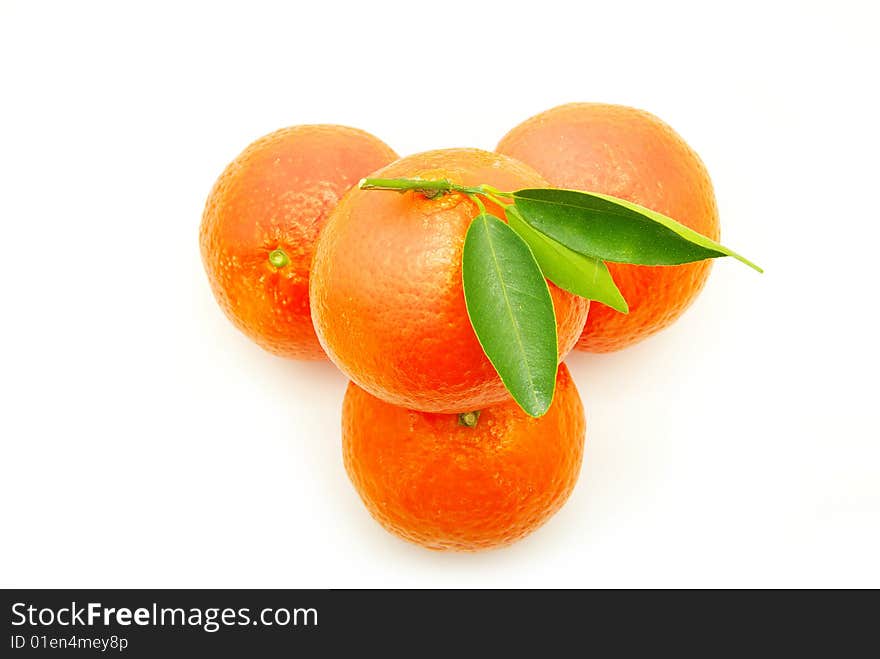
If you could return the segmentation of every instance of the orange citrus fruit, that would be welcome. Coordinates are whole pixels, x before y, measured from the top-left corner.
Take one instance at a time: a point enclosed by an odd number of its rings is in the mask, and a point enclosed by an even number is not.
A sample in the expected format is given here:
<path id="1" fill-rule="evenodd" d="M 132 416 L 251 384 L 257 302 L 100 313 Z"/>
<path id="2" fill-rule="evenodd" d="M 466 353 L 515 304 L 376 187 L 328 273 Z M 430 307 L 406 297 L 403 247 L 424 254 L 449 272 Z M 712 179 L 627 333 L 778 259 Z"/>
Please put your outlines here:
<path id="1" fill-rule="evenodd" d="M 697 155 L 671 127 L 647 112 L 623 106 L 592 103 L 577 103 L 557 107 L 535 116 L 514 128 L 499 143 L 497 150 L 530 164 L 555 187 L 598 192 L 622 198 L 664 214 L 715 240 L 719 238 L 720 228 L 713 189 L 707 170 Z M 629 306 L 629 314 L 625 315 L 597 302 L 593 305 L 582 337 L 576 347 L 590 352 L 609 352 L 629 346 L 668 326 L 682 314 L 700 292 L 709 274 L 711 260 L 677 266 L 642 266 L 608 263 L 611 273 Z"/>
<path id="2" fill-rule="evenodd" d="M 483 409 L 475 420 L 473 415 L 440 414 L 414 411 L 383 402 L 351 382 L 343 402 L 343 450 L 345 467 L 354 486 L 374 518 L 393 534 L 432 549 L 473 551 L 508 545 L 537 529 L 561 507 L 573 489 L 581 468 L 585 431 L 585 419 L 581 399 L 564 363 L 558 370 L 555 398 L 546 415 L 532 419 L 512 401 Z"/>
<path id="3" fill-rule="evenodd" d="M 325 357 L 313 330 L 308 299 L 309 269 L 317 236 L 342 194 L 368 173 L 398 158 L 394 152 L 378 138 L 357 129 L 331 125 L 309 125 L 286 128 L 264 136 L 247 147 L 222 173 L 209 195 L 202 219 L 200 237 L 202 257 L 214 295 L 230 320 L 244 333 L 268 351 L 288 358 L 320 359 Z"/>
<path id="4" fill-rule="evenodd" d="M 461 259 L 465 233 L 479 209 L 467 196 L 455 192 L 430 199 L 415 190 L 404 193 L 353 189 L 341 200 L 328 221 L 316 247 L 311 278 L 312 315 L 320 341 L 332 361 L 353 381 L 382 400 L 412 409 L 448 413 L 478 409 L 504 401 L 510 397 L 483 351 L 468 318 L 463 291 Z M 396 178 L 448 179 L 456 184 L 472 186 L 485 183 L 504 190 L 547 185 L 544 179 L 527 166 L 508 157 L 474 149 L 448 149 L 408 156 L 374 173 L 373 177 Z M 582 331 L 588 308 L 587 302 L 550 284 L 550 290 L 556 313 L 560 359 L 570 351 Z M 503 210 L 490 203 L 486 209 L 503 218 Z"/>

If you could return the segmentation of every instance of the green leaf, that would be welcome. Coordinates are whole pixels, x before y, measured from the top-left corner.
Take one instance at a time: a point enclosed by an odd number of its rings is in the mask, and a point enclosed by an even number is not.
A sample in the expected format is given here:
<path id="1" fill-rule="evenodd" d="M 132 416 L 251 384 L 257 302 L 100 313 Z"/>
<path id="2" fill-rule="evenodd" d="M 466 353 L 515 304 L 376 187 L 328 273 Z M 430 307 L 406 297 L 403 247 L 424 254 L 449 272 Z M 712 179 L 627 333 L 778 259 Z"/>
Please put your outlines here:
<path id="1" fill-rule="evenodd" d="M 462 267 L 463 286 L 468 315 L 481 346 L 514 399 L 526 413 L 534 417 L 542 416 L 551 404 L 555 388 L 558 355 L 555 314 L 547 283 L 527 244 L 506 224 L 498 218 L 483 212 L 473 220 L 467 232 L 463 248 Z"/>
<path id="2" fill-rule="evenodd" d="M 607 261 L 647 265 L 674 265 L 723 256 L 730 256 L 763 273 L 761 268 L 742 256 L 664 215 L 630 202 L 599 193 L 552 189 L 525 189 L 513 193 L 516 207 L 531 226 L 577 252 Z"/>
<path id="3" fill-rule="evenodd" d="M 600 302 L 622 313 L 628 313 L 628 305 L 614 282 L 608 269 L 603 261 L 574 251 L 540 232 L 525 221 L 515 207 L 510 206 L 505 210 L 510 227 L 529 245 L 545 277 L 561 288 L 581 297 Z"/>

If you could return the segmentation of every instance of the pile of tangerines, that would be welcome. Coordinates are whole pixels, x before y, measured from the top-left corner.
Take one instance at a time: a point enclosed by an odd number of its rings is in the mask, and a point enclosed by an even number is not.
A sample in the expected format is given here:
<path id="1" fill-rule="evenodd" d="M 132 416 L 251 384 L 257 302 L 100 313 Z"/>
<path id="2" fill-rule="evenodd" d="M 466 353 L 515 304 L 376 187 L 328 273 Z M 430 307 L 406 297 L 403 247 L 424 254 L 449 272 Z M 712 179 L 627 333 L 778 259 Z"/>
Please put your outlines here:
<path id="1" fill-rule="evenodd" d="M 472 197 L 413 189 L 400 193 L 370 191 L 358 184 L 365 178 L 451 181 L 461 186 L 490 186 L 494 189 L 555 188 L 592 191 L 618 197 L 663 214 L 715 241 L 720 233 L 710 176 L 695 152 L 667 125 L 649 113 L 626 107 L 583 103 L 556 107 L 511 129 L 493 153 L 475 149 L 436 150 L 400 158 L 386 143 L 363 131 L 335 125 L 294 126 L 271 133 L 248 146 L 222 173 L 207 200 L 200 231 L 201 252 L 213 292 L 225 313 L 239 329 L 269 352 L 291 359 L 329 359 L 350 379 L 341 414 L 345 470 L 372 515 L 391 532 L 431 549 L 478 550 L 510 544 L 535 530 L 563 505 L 578 479 L 584 446 L 585 416 L 578 392 L 562 360 L 573 349 L 595 352 L 619 351 L 670 325 L 689 306 L 706 281 L 711 261 L 661 266 L 608 263 L 613 279 L 628 304 L 628 315 L 548 283 L 556 320 L 559 365 L 553 402 L 541 417 L 529 416 L 512 398 L 477 337 L 468 316 L 462 282 L 462 251 L 469 225 L 478 211 Z M 504 216 L 487 200 L 488 211 Z"/>

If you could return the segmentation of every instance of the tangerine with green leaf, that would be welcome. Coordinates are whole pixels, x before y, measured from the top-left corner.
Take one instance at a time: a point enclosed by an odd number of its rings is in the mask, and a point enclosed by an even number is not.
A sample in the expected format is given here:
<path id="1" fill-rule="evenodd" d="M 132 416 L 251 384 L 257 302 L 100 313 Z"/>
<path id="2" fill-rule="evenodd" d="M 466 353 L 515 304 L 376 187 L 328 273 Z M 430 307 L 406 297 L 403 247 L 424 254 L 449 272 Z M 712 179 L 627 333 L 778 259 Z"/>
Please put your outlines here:
<path id="1" fill-rule="evenodd" d="M 582 461 L 585 431 L 585 419 L 581 399 L 564 363 L 558 369 L 555 399 L 541 419 L 528 416 L 512 400 L 474 412 L 457 415 L 414 411 L 383 402 L 351 382 L 343 402 L 343 455 L 348 476 L 372 516 L 393 534 L 434 550 L 474 551 L 504 546 L 523 538 L 545 523 L 565 503 L 577 481 Z"/>
<path id="2" fill-rule="evenodd" d="M 353 189 L 342 199 L 329 218 L 317 246 L 311 274 L 311 309 L 317 334 L 329 357 L 347 376 L 366 391 L 389 403 L 427 412 L 452 413 L 483 408 L 510 399 L 506 387 L 482 348 L 469 319 L 462 282 L 462 255 L 467 232 L 480 209 L 472 197 L 456 192 L 435 195 L 416 190 L 399 193 Z M 370 175 L 379 178 L 412 178 L 449 181 L 466 187 L 488 184 L 504 190 L 546 186 L 544 179 L 528 166 L 506 156 L 474 149 L 448 149 L 408 156 Z M 558 361 L 566 355 L 580 336 L 588 311 L 588 301 L 550 284 L 549 289 L 555 314 Z M 485 210 L 503 219 L 503 209 L 486 199 Z"/>
<path id="3" fill-rule="evenodd" d="M 200 233 L 202 259 L 215 297 L 226 315 L 244 333 L 268 351 L 281 356 L 300 359 L 325 359 L 312 325 L 308 298 L 309 270 L 317 236 L 341 196 L 362 177 L 398 158 L 394 151 L 379 139 L 361 130 L 337 125 L 305 125 L 286 128 L 262 137 L 246 148 L 223 172 L 212 189 L 204 210 Z"/>
<path id="4" fill-rule="evenodd" d="M 554 187 L 603 193 L 627 200 L 661 213 L 713 240 L 719 239 L 720 227 L 713 189 L 707 170 L 698 156 L 674 130 L 655 116 L 643 111 L 623 106 L 594 103 L 575 103 L 554 108 L 531 118 L 513 129 L 500 142 L 496 150 L 532 165 Z M 608 262 L 608 267 L 629 308 L 629 314 L 622 314 L 603 304 L 594 304 L 577 348 L 593 352 L 609 352 L 630 346 L 670 325 L 689 307 L 703 287 L 711 268 L 710 259 L 670 267 Z"/>

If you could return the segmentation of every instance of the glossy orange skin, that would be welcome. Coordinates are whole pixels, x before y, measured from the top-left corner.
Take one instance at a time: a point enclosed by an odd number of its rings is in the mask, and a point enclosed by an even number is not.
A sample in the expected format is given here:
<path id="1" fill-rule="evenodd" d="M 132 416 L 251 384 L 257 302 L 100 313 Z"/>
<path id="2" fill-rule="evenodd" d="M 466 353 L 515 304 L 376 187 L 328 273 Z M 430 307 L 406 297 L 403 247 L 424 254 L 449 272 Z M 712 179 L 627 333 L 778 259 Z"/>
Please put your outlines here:
<path id="1" fill-rule="evenodd" d="M 417 412 L 385 403 L 351 383 L 345 395 L 342 418 L 344 462 L 351 481 L 374 518 L 393 534 L 431 549 L 473 551 L 505 546 L 533 532 L 561 508 L 576 484 L 582 461 L 586 421 L 581 400 L 565 364 L 559 366 L 554 402 L 542 418 L 530 418 L 512 400 L 483 410 L 474 429 L 461 425 L 457 415 Z"/>
<path id="2" fill-rule="evenodd" d="M 629 200 L 664 214 L 715 240 L 719 238 L 720 228 L 714 192 L 707 170 L 697 155 L 671 127 L 647 112 L 623 106 L 589 103 L 576 103 L 557 107 L 531 118 L 513 129 L 499 143 L 497 150 L 530 164 L 555 187 L 600 192 Z M 694 300 L 704 285 L 711 268 L 711 260 L 678 266 L 642 266 L 608 263 L 612 275 L 629 306 L 629 315 L 621 314 L 600 303 L 594 303 L 577 349 L 593 352 L 610 352 L 630 346 L 666 327 L 678 318 Z"/>
<path id="3" fill-rule="evenodd" d="M 285 128 L 264 136 L 247 147 L 222 173 L 208 197 L 201 224 L 200 242 L 203 261 L 215 298 L 231 321 L 244 333 L 269 352 L 285 357 L 299 359 L 326 359 L 313 330 L 309 304 L 309 270 L 317 237 L 329 214 L 344 193 L 366 175 L 398 158 L 394 151 L 376 137 L 357 129 L 332 125 L 307 125 Z M 285 251 L 291 263 L 278 269 L 269 262 L 268 254 L 279 247 Z"/>
<path id="4" fill-rule="evenodd" d="M 330 359 L 355 383 L 385 401 L 415 410 L 449 413 L 479 409 L 509 399 L 509 395 L 480 346 L 467 315 L 462 285 L 461 258 L 466 231 L 479 210 L 471 200 L 457 192 L 432 199 L 415 192 L 369 191 L 354 189 L 344 197 L 332 214 L 319 241 L 313 264 L 311 283 L 312 315 L 319 338 Z M 374 177 L 442 179 L 469 186 L 486 183 L 504 190 L 547 185 L 542 178 L 527 166 L 504 156 L 474 149 L 449 149 L 408 156 L 374 173 Z M 588 308 L 587 302 L 552 285 L 550 289 L 556 312 L 560 360 L 571 350 L 584 325 Z M 489 203 L 489 211 L 503 217 L 502 211 Z"/>

